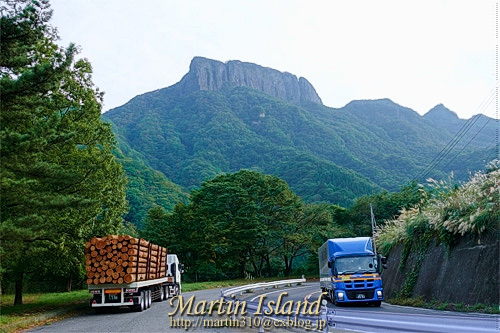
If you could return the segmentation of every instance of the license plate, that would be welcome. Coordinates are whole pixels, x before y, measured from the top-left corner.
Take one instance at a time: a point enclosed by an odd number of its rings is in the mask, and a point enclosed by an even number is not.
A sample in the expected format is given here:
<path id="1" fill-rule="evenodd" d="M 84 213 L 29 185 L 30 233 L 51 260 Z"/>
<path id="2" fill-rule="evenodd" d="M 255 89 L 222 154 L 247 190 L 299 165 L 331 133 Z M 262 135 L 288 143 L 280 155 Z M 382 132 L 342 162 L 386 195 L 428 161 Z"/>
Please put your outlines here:
<path id="1" fill-rule="evenodd" d="M 365 295 L 363 294 L 358 294 L 357 297 L 357 299 L 365 299 Z"/>
<path id="2" fill-rule="evenodd" d="M 111 294 L 109 295 L 108 296 L 108 300 L 111 301 L 119 301 L 119 295 L 115 294 Z"/>
<path id="3" fill-rule="evenodd" d="M 121 293 L 121 289 L 105 289 L 105 294 L 117 294 Z"/>

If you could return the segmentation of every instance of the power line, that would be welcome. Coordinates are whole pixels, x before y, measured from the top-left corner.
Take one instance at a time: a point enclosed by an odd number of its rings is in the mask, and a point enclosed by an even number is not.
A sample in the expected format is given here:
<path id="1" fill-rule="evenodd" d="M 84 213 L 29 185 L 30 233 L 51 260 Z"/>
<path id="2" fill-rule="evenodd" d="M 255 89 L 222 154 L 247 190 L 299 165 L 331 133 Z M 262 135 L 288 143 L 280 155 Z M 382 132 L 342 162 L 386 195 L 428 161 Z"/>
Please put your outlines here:
<path id="1" fill-rule="evenodd" d="M 424 178 L 445 158 L 468 132 L 474 125 L 480 117 L 480 114 L 467 120 L 462 126 L 459 130 L 454 136 L 445 146 L 433 159 L 427 166 L 427 167 L 413 178 L 413 181 L 418 180 Z M 490 105 L 494 99 L 496 95 L 496 90 L 500 80 L 498 80 L 487 96 L 478 107 L 478 113 L 480 113 Z"/>
<path id="2" fill-rule="evenodd" d="M 470 119 L 474 120 L 470 121 L 464 130 L 456 139 L 437 160 L 423 175 L 418 178 L 423 178 L 425 179 L 430 172 L 442 161 L 448 156 L 455 147 L 469 131 L 475 124 L 480 117 L 479 115 L 478 115 Z"/>
<path id="3" fill-rule="evenodd" d="M 458 157 L 465 149 L 476 137 L 480 132 L 484 129 L 491 119 L 492 118 L 488 118 L 487 120 L 478 132 L 469 140 L 467 144 L 463 146 L 461 150 L 442 168 L 444 169 Z"/>

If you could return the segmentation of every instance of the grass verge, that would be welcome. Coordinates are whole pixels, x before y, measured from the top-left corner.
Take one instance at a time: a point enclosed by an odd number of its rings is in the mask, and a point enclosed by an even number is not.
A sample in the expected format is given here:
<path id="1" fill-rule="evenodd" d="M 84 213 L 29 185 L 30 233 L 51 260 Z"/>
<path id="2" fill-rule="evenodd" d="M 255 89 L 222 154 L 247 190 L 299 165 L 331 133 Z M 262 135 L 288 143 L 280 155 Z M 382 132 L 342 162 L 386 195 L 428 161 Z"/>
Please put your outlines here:
<path id="1" fill-rule="evenodd" d="M 262 282 L 266 282 L 273 281 L 299 278 L 297 277 L 276 277 L 272 278 L 256 278 L 251 280 L 245 279 L 238 279 L 222 281 L 214 281 L 191 283 L 182 283 L 182 292 L 187 292 L 201 290 L 205 289 L 224 288 Z"/>
<path id="2" fill-rule="evenodd" d="M 14 295 L 0 295 L 0 332 L 17 332 L 32 327 L 50 323 L 59 320 L 84 313 L 89 310 L 89 300 L 92 298 L 87 289 L 77 291 L 58 293 L 32 294 L 23 294 L 23 305 L 18 306 L 14 306 Z M 215 281 L 192 283 L 183 283 L 182 288 L 182 292 L 187 292 L 207 289 L 224 288 L 266 281 L 278 280 L 284 278 L 269 278 L 267 279 L 256 279 L 251 281 L 246 279 L 241 279 L 222 281 Z"/>
<path id="3" fill-rule="evenodd" d="M 64 318 L 88 310 L 88 302 L 91 297 L 87 290 L 80 290 L 71 292 L 57 293 L 33 294 L 23 294 L 23 305 L 14 306 L 14 295 L 0 295 L 0 302 L 1 314 L 0 317 L 0 332 L 16 332 L 28 328 Z"/>
<path id="4" fill-rule="evenodd" d="M 460 303 L 451 303 L 441 302 L 434 300 L 429 302 L 425 301 L 421 296 L 416 298 L 394 298 L 387 301 L 390 304 L 426 308 L 431 309 L 452 311 L 467 312 L 471 312 L 493 314 L 500 314 L 500 310 L 499 306 L 491 305 L 487 305 L 480 303 L 475 304 L 471 305 Z"/>

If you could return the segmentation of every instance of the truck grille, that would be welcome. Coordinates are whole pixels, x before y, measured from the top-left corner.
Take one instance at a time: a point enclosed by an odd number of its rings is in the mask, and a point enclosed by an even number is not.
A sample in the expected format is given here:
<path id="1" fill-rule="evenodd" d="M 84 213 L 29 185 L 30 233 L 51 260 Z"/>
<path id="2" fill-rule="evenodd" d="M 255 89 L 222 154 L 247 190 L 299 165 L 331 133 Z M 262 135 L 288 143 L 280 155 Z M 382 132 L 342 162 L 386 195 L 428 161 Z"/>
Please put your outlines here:
<path id="1" fill-rule="evenodd" d="M 344 282 L 346 290 L 347 289 L 364 289 L 373 288 L 374 284 L 374 280 L 357 280 L 355 281 L 346 281 Z"/>
<path id="2" fill-rule="evenodd" d="M 369 299 L 373 299 L 374 297 L 374 290 L 370 290 L 366 291 L 346 291 L 347 298 L 351 300 Z M 364 295 L 364 297 L 359 298 L 361 297 L 358 295 Z"/>

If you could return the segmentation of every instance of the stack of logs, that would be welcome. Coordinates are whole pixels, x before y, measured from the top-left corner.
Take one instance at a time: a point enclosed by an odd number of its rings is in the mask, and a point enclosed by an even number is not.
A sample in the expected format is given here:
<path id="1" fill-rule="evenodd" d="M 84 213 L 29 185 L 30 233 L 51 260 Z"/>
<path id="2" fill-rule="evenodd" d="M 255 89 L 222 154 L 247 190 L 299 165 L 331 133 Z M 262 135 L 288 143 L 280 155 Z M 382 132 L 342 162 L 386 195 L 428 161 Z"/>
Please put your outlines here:
<path id="1" fill-rule="evenodd" d="M 151 243 L 143 239 L 134 238 L 128 235 L 122 236 L 110 235 L 110 236 L 99 238 L 93 238 L 85 244 L 85 248 L 87 279 L 87 284 L 121 284 L 160 278 L 166 276 L 166 262 L 167 250 L 163 247 Z"/>

